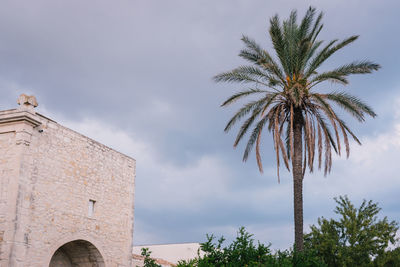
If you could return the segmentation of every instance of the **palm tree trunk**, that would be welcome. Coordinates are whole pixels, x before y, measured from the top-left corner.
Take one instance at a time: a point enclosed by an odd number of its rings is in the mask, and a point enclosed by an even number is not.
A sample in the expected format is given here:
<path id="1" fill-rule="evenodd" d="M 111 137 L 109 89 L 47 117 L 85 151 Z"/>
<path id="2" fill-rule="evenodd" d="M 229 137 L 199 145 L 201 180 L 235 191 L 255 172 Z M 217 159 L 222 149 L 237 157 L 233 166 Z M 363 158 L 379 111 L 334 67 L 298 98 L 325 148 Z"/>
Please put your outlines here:
<path id="1" fill-rule="evenodd" d="M 293 180 L 294 202 L 294 213 L 295 235 L 295 246 L 297 251 L 303 251 L 304 247 L 303 242 L 303 192 L 302 194 L 303 186 L 303 182 L 302 159 L 303 154 L 302 139 L 302 132 L 303 118 L 302 113 L 300 109 L 295 109 L 294 112 L 293 132 L 294 138 L 293 157 L 292 162 Z"/>

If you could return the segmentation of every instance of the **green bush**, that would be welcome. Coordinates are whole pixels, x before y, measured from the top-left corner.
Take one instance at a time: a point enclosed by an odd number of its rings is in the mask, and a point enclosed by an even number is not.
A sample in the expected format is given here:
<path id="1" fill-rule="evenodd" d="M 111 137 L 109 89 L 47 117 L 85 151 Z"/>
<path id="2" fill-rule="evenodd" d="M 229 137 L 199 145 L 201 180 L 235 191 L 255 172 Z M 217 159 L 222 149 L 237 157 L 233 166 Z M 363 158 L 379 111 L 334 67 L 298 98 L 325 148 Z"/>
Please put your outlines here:
<path id="1" fill-rule="evenodd" d="M 187 261 L 181 261 L 176 267 L 207 267 L 211 266 L 220 267 L 241 267 L 248 266 L 246 267 L 266 266 L 277 267 L 302 266 L 306 267 L 310 266 L 326 266 L 316 255 L 312 250 L 308 250 L 301 253 L 296 253 L 291 250 L 289 251 L 279 251 L 271 254 L 270 245 L 265 245 L 258 242 L 256 245 L 251 235 L 246 231 L 244 227 L 241 227 L 238 232 L 236 239 L 229 245 L 224 247 L 222 243 L 226 240 L 222 237 L 216 241 L 214 236 L 207 235 L 207 241 L 201 244 L 201 250 L 204 254 L 203 256 L 199 256 L 195 259 Z"/>

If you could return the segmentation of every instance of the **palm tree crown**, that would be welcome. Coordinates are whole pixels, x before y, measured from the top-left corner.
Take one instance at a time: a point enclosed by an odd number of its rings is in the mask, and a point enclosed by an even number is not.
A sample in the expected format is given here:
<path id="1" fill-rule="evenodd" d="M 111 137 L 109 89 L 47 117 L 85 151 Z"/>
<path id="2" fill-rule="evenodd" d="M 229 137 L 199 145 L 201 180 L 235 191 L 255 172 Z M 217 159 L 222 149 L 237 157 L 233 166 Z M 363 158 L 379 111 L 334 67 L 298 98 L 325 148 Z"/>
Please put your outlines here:
<path id="1" fill-rule="evenodd" d="M 308 167 L 309 171 L 313 172 L 314 160 L 318 151 L 318 168 L 324 160 L 324 171 L 325 175 L 331 170 L 332 158 L 332 148 L 336 153 L 341 154 L 341 135 L 343 139 L 347 156 L 349 156 L 349 134 L 357 143 L 361 143 L 346 124 L 333 109 L 333 104 L 342 108 L 360 121 L 364 121 L 365 114 L 375 117 L 376 115 L 372 109 L 358 98 L 345 92 L 319 93 L 316 86 L 325 81 L 329 81 L 346 85 L 348 81 L 347 77 L 352 74 L 365 74 L 381 68 L 378 64 L 367 61 L 356 61 L 322 73 L 317 72 L 318 68 L 337 51 L 355 41 L 359 36 L 352 36 L 342 41 L 334 40 L 323 46 L 323 42 L 317 39 L 322 27 L 322 12 L 315 18 L 315 9 L 310 7 L 301 22 L 297 25 L 297 11 L 292 11 L 289 18 L 281 23 L 277 15 L 271 18 L 269 32 L 276 55 L 276 59 L 267 51 L 263 49 L 253 40 L 244 35 L 242 39 L 246 47 L 238 55 L 253 64 L 241 66 L 230 71 L 214 76 L 216 82 L 234 82 L 251 84 L 252 86 L 229 97 L 221 106 L 227 106 L 244 97 L 256 95 L 260 97 L 245 104 L 230 120 L 225 127 L 225 131 L 229 131 L 235 123 L 246 117 L 237 135 L 234 144 L 235 148 L 254 124 L 243 155 L 244 162 L 248 159 L 249 154 L 255 145 L 257 163 L 261 173 L 263 169 L 260 154 L 260 144 L 263 129 L 266 125 L 273 137 L 277 163 L 278 180 L 279 176 L 280 154 L 283 159 L 285 166 L 290 170 L 289 163 L 294 155 L 294 126 L 297 122 L 301 126 L 304 156 L 302 172 Z"/>

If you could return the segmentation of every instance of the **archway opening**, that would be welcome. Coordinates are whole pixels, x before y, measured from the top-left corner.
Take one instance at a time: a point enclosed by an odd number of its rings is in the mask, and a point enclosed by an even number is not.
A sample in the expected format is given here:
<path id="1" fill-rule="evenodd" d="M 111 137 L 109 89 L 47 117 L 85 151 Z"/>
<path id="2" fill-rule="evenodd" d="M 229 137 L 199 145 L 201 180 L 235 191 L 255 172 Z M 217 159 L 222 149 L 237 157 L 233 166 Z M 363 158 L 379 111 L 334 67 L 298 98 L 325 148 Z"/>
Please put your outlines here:
<path id="1" fill-rule="evenodd" d="M 50 263 L 49 267 L 105 267 L 104 260 L 98 249 L 91 243 L 87 241 L 83 240 L 76 240 L 67 243 L 58 248 L 52 257 Z"/>

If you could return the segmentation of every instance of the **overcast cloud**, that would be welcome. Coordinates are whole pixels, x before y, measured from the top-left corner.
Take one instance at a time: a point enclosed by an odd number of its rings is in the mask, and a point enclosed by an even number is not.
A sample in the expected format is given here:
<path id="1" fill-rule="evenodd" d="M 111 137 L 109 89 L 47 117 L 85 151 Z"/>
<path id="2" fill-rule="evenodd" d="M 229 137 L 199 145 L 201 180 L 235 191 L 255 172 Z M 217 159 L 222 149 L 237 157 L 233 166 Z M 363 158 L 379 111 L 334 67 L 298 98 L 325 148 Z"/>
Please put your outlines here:
<path id="1" fill-rule="evenodd" d="M 273 248 L 287 248 L 293 243 L 292 186 L 290 174 L 284 171 L 278 185 L 271 136 L 266 135 L 263 141 L 265 174 L 259 174 L 253 157 L 245 164 L 240 161 L 244 147 L 232 148 L 234 134 L 223 134 L 223 127 L 236 108 L 222 109 L 218 106 L 240 86 L 212 83 L 211 76 L 245 63 L 236 56 L 242 46 L 240 39 L 242 34 L 249 35 L 268 49 L 271 45 L 267 37 L 268 19 L 277 13 L 284 19 L 292 9 L 298 9 L 300 18 L 310 4 L 325 12 L 323 39 L 328 40 L 360 34 L 359 40 L 333 57 L 325 66 L 327 68 L 359 59 L 369 59 L 384 66 L 376 73 L 352 78 L 346 90 L 359 96 L 375 108 L 378 117 L 363 124 L 350 119 L 349 123 L 362 141 L 362 147 L 352 143 L 350 159 L 335 158 L 331 174 L 326 177 L 320 172 L 306 175 L 304 189 L 305 230 L 321 216 L 333 217 L 334 197 L 345 193 L 358 204 L 364 199 L 377 200 L 388 218 L 400 221 L 398 162 L 400 155 L 400 84 L 399 80 L 400 40 L 398 33 L 400 2 L 395 0 L 309 1 L 213 0 L 191 1 L 184 0 L 154 1 L 49 1 L 2 1 L 0 11 L 0 109 L 14 108 L 18 94 L 29 93 L 37 96 L 40 112 L 73 129 L 129 155 L 137 160 L 134 244 L 141 244 L 204 241 L 206 233 L 222 234 L 230 239 L 234 237 L 239 226 L 246 226 L 261 242 L 272 242 Z M 329 85 L 328 89 L 344 89 Z"/>

